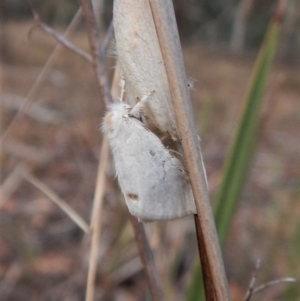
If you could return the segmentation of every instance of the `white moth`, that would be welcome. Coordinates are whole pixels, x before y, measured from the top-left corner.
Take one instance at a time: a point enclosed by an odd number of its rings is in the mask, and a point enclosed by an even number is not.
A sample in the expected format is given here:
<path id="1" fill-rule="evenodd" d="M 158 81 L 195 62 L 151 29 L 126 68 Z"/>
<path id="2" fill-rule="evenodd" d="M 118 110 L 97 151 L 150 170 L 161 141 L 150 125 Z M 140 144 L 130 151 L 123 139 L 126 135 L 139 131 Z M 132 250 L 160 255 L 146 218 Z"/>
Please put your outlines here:
<path id="1" fill-rule="evenodd" d="M 130 114 L 132 109 L 129 105 L 120 102 L 112 104 L 108 112 L 104 118 L 103 129 L 107 136 L 114 159 L 116 172 L 120 186 L 130 213 L 136 216 L 142 221 L 147 221 L 173 219 L 181 217 L 190 214 L 196 213 L 196 211 L 189 179 L 180 161 L 169 152 L 164 146 L 159 138 L 149 130 L 143 122 Z"/>

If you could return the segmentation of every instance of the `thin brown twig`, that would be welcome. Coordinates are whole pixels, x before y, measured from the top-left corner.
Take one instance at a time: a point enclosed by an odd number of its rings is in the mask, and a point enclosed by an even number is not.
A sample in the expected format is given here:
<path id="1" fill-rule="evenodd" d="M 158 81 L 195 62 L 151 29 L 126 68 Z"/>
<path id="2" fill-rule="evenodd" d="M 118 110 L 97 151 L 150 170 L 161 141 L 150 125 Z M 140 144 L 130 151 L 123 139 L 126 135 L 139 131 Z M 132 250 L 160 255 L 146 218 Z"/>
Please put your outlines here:
<path id="1" fill-rule="evenodd" d="M 111 22 L 108 28 L 104 39 L 101 46 L 100 53 L 100 61 L 102 57 L 102 63 L 106 59 L 108 47 L 109 47 L 111 41 L 114 34 L 114 31 L 113 22 Z M 105 68 L 104 69 L 105 71 Z"/>
<path id="2" fill-rule="evenodd" d="M 243 301 L 250 301 L 252 296 L 262 291 L 270 286 L 285 282 L 296 282 L 296 279 L 289 277 L 282 278 L 271 281 L 255 287 L 255 285 L 257 278 L 258 273 L 260 269 L 260 265 L 261 261 L 259 260 L 257 260 L 256 266 L 250 282 L 249 285 L 248 289 L 244 298 Z"/>
<path id="3" fill-rule="evenodd" d="M 155 267 L 153 255 L 148 241 L 146 235 L 143 224 L 138 221 L 136 217 L 130 215 L 130 221 L 132 225 L 137 243 L 141 260 L 143 264 L 147 278 L 148 284 L 154 301 L 159 301 L 164 300 L 163 293 L 161 287 L 159 278 Z"/>
<path id="4" fill-rule="evenodd" d="M 108 87 L 109 87 L 107 78 L 105 70 L 105 64 L 103 61 L 103 54 L 102 56 L 99 44 L 99 34 L 95 17 L 93 10 L 92 4 L 90 0 L 81 0 L 81 3 L 85 19 L 88 38 L 91 50 L 92 58 L 92 62 L 98 84 L 101 96 L 105 104 L 107 105 L 112 102 L 112 98 Z"/>
<path id="5" fill-rule="evenodd" d="M 65 38 L 65 36 L 57 32 L 46 24 L 42 22 L 36 10 L 30 5 L 30 8 L 34 17 L 35 22 L 36 20 L 36 25 L 38 26 L 48 34 L 52 36 L 59 43 L 64 46 L 68 49 L 77 54 L 84 59 L 90 63 L 92 63 L 92 58 L 90 54 L 79 48 Z"/>
<path id="6" fill-rule="evenodd" d="M 42 182 L 32 175 L 27 172 L 24 172 L 24 178 L 34 186 L 44 193 L 46 195 L 70 217 L 84 232 L 89 233 L 90 233 L 90 227 L 76 211 L 63 200 L 52 190 Z"/>
<path id="7" fill-rule="evenodd" d="M 104 85 L 103 87 L 104 91 L 104 95 L 108 95 L 107 97 L 107 101 L 111 102 L 112 100 L 110 89 L 108 81 L 108 77 L 105 63 L 108 51 L 108 48 L 113 37 L 114 33 L 113 21 L 112 23 L 112 20 L 107 30 L 107 32 L 101 46 L 99 62 L 102 73 L 102 76 L 104 81 Z"/>
<path id="8" fill-rule="evenodd" d="M 250 282 L 247 292 L 243 300 L 244 301 L 249 301 L 251 298 L 254 291 L 254 287 L 257 277 L 259 269 L 260 269 L 261 263 L 260 259 L 258 260 L 257 260 L 255 269 Z"/>
<path id="9" fill-rule="evenodd" d="M 254 294 L 258 293 L 262 291 L 268 287 L 281 283 L 292 282 L 296 282 L 296 280 L 295 278 L 285 277 L 286 278 L 282 278 L 274 280 L 258 286 L 254 288 L 253 293 Z"/>

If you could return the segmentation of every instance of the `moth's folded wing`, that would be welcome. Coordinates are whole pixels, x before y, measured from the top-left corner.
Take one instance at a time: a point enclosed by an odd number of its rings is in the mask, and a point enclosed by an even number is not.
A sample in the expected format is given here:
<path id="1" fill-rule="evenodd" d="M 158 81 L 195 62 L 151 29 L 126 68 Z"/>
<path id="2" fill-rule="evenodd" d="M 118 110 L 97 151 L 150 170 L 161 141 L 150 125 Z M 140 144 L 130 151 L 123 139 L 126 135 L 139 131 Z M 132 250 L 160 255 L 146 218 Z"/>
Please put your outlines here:
<path id="1" fill-rule="evenodd" d="M 176 158 L 172 157 L 167 149 L 166 150 L 159 140 L 153 139 L 151 132 L 144 135 L 143 141 L 139 145 L 135 157 L 135 162 L 131 167 L 131 172 L 127 176 L 131 183 L 136 183 L 131 188 L 129 183 L 125 185 L 123 192 L 129 209 L 131 214 L 135 215 L 140 219 L 144 221 L 161 220 L 167 220 L 182 217 L 196 212 L 191 187 L 187 176 L 185 172 L 181 167 L 180 163 Z M 131 191 L 134 191 L 134 186 L 138 196 L 132 194 Z M 149 133 L 150 137 L 147 137 Z"/>
<path id="2" fill-rule="evenodd" d="M 123 140 L 122 149 L 114 154 L 116 169 L 120 185 L 130 212 L 141 220 L 145 221 L 174 219 L 196 212 L 189 180 L 179 161 L 171 155 L 169 151 L 164 147 L 159 138 L 145 128 L 137 120 L 133 119 L 125 125 L 126 135 L 126 139 Z"/>
<path id="3" fill-rule="evenodd" d="M 157 180 L 147 186 L 150 190 L 143 198 L 141 204 L 143 208 L 142 212 L 147 214 L 140 219 L 153 220 L 168 220 L 182 217 L 196 212 L 191 187 L 187 176 L 184 170 L 182 170 L 177 159 L 176 158 L 164 156 L 161 166 L 162 165 L 164 170 L 157 174 Z M 159 165 L 155 170 L 159 171 Z"/>

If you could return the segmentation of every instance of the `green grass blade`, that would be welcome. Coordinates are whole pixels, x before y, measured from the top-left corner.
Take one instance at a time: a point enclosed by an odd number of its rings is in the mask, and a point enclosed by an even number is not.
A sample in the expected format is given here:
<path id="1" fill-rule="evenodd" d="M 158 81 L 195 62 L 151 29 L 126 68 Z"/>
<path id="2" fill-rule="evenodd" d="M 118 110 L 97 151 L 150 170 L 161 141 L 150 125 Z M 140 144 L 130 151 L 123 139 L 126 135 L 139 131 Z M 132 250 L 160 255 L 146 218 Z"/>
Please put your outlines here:
<path id="1" fill-rule="evenodd" d="M 215 215 L 216 225 L 219 236 L 221 247 L 223 247 L 226 240 L 227 233 L 232 219 L 233 214 L 238 203 L 243 186 L 251 164 L 255 148 L 257 144 L 257 135 L 259 116 L 261 106 L 264 92 L 272 60 L 273 59 L 278 37 L 279 28 L 278 23 L 273 21 L 268 29 L 265 40 L 257 59 L 252 75 L 248 91 L 246 94 L 245 104 L 245 108 L 241 117 L 233 143 L 225 165 L 223 180 L 214 203 L 215 205 Z"/>

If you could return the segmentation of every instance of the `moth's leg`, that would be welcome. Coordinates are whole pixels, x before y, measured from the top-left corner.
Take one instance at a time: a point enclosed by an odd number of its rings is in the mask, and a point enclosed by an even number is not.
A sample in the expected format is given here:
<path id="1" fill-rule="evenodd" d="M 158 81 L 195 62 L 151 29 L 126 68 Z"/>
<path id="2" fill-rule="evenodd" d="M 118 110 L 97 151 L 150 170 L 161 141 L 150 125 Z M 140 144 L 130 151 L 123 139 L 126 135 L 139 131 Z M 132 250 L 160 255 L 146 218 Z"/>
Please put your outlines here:
<path id="1" fill-rule="evenodd" d="M 148 94 L 147 94 L 142 97 L 139 103 L 145 103 L 150 97 L 151 96 L 154 94 L 155 90 L 150 91 Z"/>
<path id="2" fill-rule="evenodd" d="M 143 107 L 139 101 L 131 110 L 129 113 L 129 117 L 130 116 L 137 119 L 143 123 L 146 124 L 146 119 L 144 115 L 142 113 L 142 107 Z"/>
<path id="3" fill-rule="evenodd" d="M 126 84 L 125 80 L 124 75 L 123 75 L 120 80 L 119 84 L 121 89 L 120 95 L 120 99 L 122 103 L 123 102 L 125 101 L 126 93 Z"/>
<path id="4" fill-rule="evenodd" d="M 152 90 L 152 91 L 142 97 L 140 101 L 139 100 L 135 106 L 134 106 L 130 112 L 130 115 L 138 119 L 139 119 L 144 123 L 146 122 L 145 117 L 141 114 L 142 110 L 145 106 L 145 105 L 150 97 L 151 96 L 152 96 L 155 91 L 156 90 Z"/>

